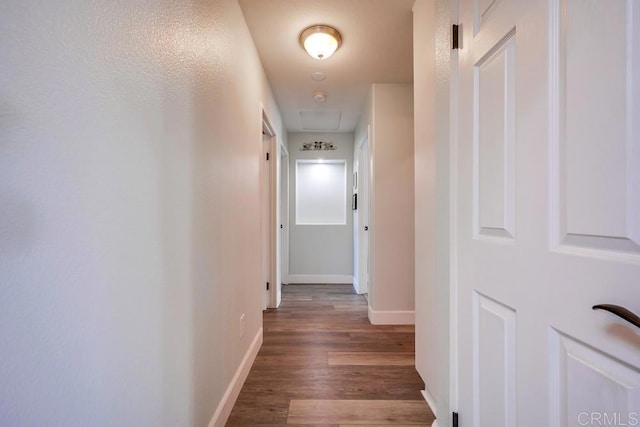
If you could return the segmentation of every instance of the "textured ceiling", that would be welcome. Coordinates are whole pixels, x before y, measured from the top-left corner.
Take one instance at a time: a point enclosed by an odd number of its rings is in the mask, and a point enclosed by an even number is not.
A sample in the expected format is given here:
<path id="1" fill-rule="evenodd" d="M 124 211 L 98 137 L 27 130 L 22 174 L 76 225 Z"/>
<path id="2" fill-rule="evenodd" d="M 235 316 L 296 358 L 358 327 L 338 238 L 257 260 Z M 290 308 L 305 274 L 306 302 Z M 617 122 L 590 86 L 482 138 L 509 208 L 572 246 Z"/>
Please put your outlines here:
<path id="1" fill-rule="evenodd" d="M 327 123 L 326 127 L 318 130 L 349 132 L 354 130 L 359 118 L 371 83 L 412 83 L 412 7 L 415 0 L 239 0 L 243 12 L 288 131 L 297 132 L 310 131 L 303 126 L 303 120 L 318 124 Z M 323 61 L 316 60 L 307 55 L 298 42 L 300 31 L 313 24 L 326 24 L 336 27 L 343 35 L 343 46 L 331 57 Z M 320 104 L 314 101 L 313 94 L 318 91 L 326 92 L 326 100 Z M 318 71 L 326 73 L 326 80 L 319 82 L 312 80 L 311 74 Z M 339 116 L 339 128 L 335 130 L 335 123 L 325 118 Z"/>

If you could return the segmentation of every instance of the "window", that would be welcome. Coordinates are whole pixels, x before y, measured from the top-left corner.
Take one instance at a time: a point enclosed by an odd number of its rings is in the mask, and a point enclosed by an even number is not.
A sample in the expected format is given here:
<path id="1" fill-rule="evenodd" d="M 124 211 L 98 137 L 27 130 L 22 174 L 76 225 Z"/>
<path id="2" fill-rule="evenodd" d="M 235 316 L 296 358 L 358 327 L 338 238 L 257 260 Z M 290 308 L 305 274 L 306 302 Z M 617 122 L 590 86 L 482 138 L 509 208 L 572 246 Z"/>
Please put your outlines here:
<path id="1" fill-rule="evenodd" d="M 346 160 L 296 160 L 296 225 L 345 225 L 347 208 L 346 197 Z"/>

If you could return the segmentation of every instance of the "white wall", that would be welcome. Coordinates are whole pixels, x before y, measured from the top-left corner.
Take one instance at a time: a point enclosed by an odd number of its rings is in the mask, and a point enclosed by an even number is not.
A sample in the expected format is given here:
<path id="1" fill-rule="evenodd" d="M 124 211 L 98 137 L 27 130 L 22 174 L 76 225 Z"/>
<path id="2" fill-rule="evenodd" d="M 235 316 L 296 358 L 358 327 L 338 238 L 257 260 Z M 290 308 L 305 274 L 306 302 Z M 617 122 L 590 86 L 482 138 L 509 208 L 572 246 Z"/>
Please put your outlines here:
<path id="1" fill-rule="evenodd" d="M 369 296 L 369 316 L 372 323 L 413 323 L 414 305 L 414 207 L 413 86 L 409 84 L 374 84 L 356 131 L 356 141 L 366 138 L 367 127 L 371 128 L 370 141 L 372 164 L 369 234 L 371 270 Z"/>
<path id="2" fill-rule="evenodd" d="M 433 95 L 435 91 L 435 42 L 434 37 L 435 15 L 435 0 L 418 0 L 414 6 L 414 84 L 415 132 L 415 238 L 416 264 L 415 269 L 416 291 L 416 368 L 425 382 L 427 391 L 433 396 L 438 394 L 439 388 L 437 356 L 439 352 L 437 334 L 438 313 L 435 280 L 435 211 L 434 206 L 435 194 L 435 99 Z"/>
<path id="3" fill-rule="evenodd" d="M 210 421 L 242 360 L 261 331 L 260 225 L 259 165 L 261 132 L 261 100 L 282 136 L 281 120 L 236 0 L 197 1 L 131 0 L 38 1 L 26 0 L 3 3 L 0 23 L 0 199 L 0 425 L 205 426 Z M 239 314 L 246 314 L 246 332 L 240 339 Z"/>
<path id="4" fill-rule="evenodd" d="M 450 384 L 450 360 L 454 356 L 450 351 L 450 324 L 449 318 L 450 312 L 450 240 L 455 238 L 450 229 L 450 131 L 449 127 L 451 55 L 450 38 L 452 9 L 450 0 L 417 0 L 414 6 L 414 50 L 415 142 L 415 195 L 416 307 L 416 368 L 425 382 L 427 399 L 439 419 L 437 425 L 444 426 L 451 425 Z"/>
<path id="5" fill-rule="evenodd" d="M 353 274 L 353 247 L 351 201 L 353 150 L 353 133 L 288 133 L 290 169 L 290 197 L 289 236 L 290 242 L 289 255 L 290 259 L 289 268 L 289 283 L 323 283 L 328 282 L 351 283 Z M 347 209 L 347 223 L 343 225 L 296 225 L 295 207 L 296 203 L 295 195 L 296 189 L 296 159 L 321 159 L 346 159 L 347 171 L 347 184 L 345 202 Z M 321 141 L 332 142 L 337 146 L 337 150 L 331 151 L 299 151 L 305 142 Z"/>

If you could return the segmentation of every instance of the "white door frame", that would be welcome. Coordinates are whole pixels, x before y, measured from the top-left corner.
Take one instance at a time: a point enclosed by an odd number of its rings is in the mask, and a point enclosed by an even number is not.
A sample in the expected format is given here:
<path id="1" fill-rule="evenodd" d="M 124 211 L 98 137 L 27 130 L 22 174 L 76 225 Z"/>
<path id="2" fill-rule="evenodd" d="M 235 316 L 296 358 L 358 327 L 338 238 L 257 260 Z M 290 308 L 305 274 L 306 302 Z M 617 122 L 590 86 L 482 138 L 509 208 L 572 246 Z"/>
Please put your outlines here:
<path id="1" fill-rule="evenodd" d="M 442 106 L 436 112 L 434 108 L 430 121 L 435 127 L 432 134 L 434 138 L 431 163 L 436 168 L 430 175 L 435 181 L 427 202 L 436 214 L 432 227 L 448 227 L 447 237 L 439 236 L 435 229 L 431 231 L 432 245 L 435 251 L 448 254 L 448 256 L 435 256 L 438 260 L 437 269 L 442 269 L 447 271 L 432 275 L 433 298 L 438 302 L 438 322 L 443 326 L 433 325 L 428 326 L 431 334 L 436 334 L 438 346 L 442 350 L 432 349 L 439 354 L 431 359 L 444 374 L 432 377 L 430 381 L 437 382 L 437 395 L 431 395 L 427 389 L 422 393 L 437 418 L 431 427 L 444 427 L 452 425 L 452 412 L 458 412 L 458 357 L 457 256 L 457 215 L 458 167 L 457 162 L 458 138 L 457 134 L 458 58 L 458 50 L 451 50 L 451 24 L 458 23 L 458 0 L 428 0 L 430 13 L 435 14 L 429 18 L 436 24 L 430 35 L 434 39 L 425 44 L 431 45 L 436 59 L 430 63 L 433 68 L 426 73 L 432 80 L 428 84 L 436 90 L 431 96 L 433 104 Z M 448 197 L 444 199 L 437 196 L 447 191 Z"/>
<path id="2" fill-rule="evenodd" d="M 272 307 L 277 308 L 281 301 L 281 285 L 288 283 L 289 267 L 289 154 L 285 145 L 280 141 L 278 148 L 277 158 L 278 164 L 276 165 L 277 175 L 277 187 L 278 191 L 277 200 L 277 216 L 276 233 L 277 237 L 276 246 L 276 251 L 278 258 L 276 261 L 277 265 L 277 281 L 274 287 L 276 291 L 274 300 L 272 300 Z"/>
<path id="3" fill-rule="evenodd" d="M 449 310 L 449 397 L 449 411 L 446 415 L 448 420 L 452 412 L 458 412 L 458 386 L 459 382 L 458 363 L 458 279 L 457 244 L 458 232 L 457 228 L 458 212 L 457 200 L 458 196 L 458 83 L 458 50 L 451 50 L 449 61 L 449 110 L 448 114 L 449 124 L 449 229 L 449 297 L 450 301 Z M 458 23 L 458 16 L 459 0 L 448 0 L 449 4 L 450 23 Z M 437 33 L 436 45 L 450 42 L 450 36 L 448 27 L 446 32 L 441 31 Z"/>
<path id="4" fill-rule="evenodd" d="M 369 203 L 371 191 L 370 178 L 371 172 L 370 161 L 371 163 L 370 148 L 370 128 L 368 127 L 366 137 L 361 140 L 357 146 L 357 162 L 358 166 L 357 171 L 358 179 L 357 188 L 358 199 L 357 220 L 353 222 L 357 228 L 356 233 L 356 240 L 353 245 L 357 245 L 358 260 L 353 269 L 357 269 L 357 293 L 361 294 L 369 292 L 370 272 L 370 245 L 366 241 L 367 235 L 365 229 L 369 224 L 368 216 L 370 207 Z M 363 158 L 366 149 L 367 158 Z"/>
<path id="5" fill-rule="evenodd" d="M 267 152 L 268 150 L 269 160 L 261 159 L 261 162 L 269 168 L 269 187 L 268 191 L 269 197 L 269 212 L 267 220 L 268 234 L 267 253 L 267 265 L 269 289 L 266 292 L 264 308 L 276 308 L 279 303 L 277 290 L 278 280 L 281 270 L 279 263 L 280 256 L 278 243 L 279 221 L 278 211 L 280 207 L 280 200 L 278 199 L 279 189 L 278 187 L 279 175 L 277 168 L 279 161 L 279 146 L 277 142 L 278 138 L 266 112 L 261 104 L 261 109 L 262 135 L 267 135 L 269 138 Z M 261 283 L 261 288 L 265 290 L 266 283 Z"/>

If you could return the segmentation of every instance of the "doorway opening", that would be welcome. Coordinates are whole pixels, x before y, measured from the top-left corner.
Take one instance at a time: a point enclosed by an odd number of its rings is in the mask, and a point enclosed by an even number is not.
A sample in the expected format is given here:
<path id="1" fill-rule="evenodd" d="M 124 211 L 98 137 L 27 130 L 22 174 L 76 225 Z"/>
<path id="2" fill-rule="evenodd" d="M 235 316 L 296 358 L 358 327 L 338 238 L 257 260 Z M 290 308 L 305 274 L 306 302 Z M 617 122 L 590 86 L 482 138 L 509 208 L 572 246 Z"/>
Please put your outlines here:
<path id="1" fill-rule="evenodd" d="M 370 200 L 370 185 L 371 163 L 369 141 L 368 135 L 358 146 L 356 164 L 356 173 L 354 176 L 354 192 L 357 196 L 357 206 L 355 222 L 356 223 L 354 235 L 355 243 L 356 247 L 354 265 L 354 285 L 357 293 L 362 294 L 368 299 L 370 290 L 370 251 L 369 232 Z"/>
<path id="2" fill-rule="evenodd" d="M 262 141 L 261 174 L 261 243 L 262 276 L 264 288 L 263 292 L 262 305 L 263 310 L 268 308 L 269 304 L 271 283 L 273 283 L 271 276 L 272 269 L 271 266 L 271 220 L 271 171 L 269 159 L 271 142 L 274 137 L 272 130 L 265 118 L 263 118 Z"/>
<path id="3" fill-rule="evenodd" d="M 277 255 L 276 264 L 277 266 L 276 279 L 277 286 L 275 290 L 275 299 L 272 303 L 271 308 L 278 308 L 282 299 L 282 285 L 288 284 L 289 266 L 289 154 L 287 149 L 281 142 L 278 146 L 279 155 L 277 157 L 279 164 L 276 165 L 277 173 L 276 185 L 278 190 L 277 201 L 277 230 L 276 251 Z"/>
<path id="4" fill-rule="evenodd" d="M 262 232 L 262 272 L 264 283 L 263 309 L 279 307 L 281 301 L 282 283 L 288 275 L 288 254 L 289 250 L 288 215 L 289 182 L 288 175 L 288 152 L 286 148 L 277 136 L 271 123 L 263 109 L 262 114 L 262 143 L 261 178 L 262 210 L 261 214 Z"/>

